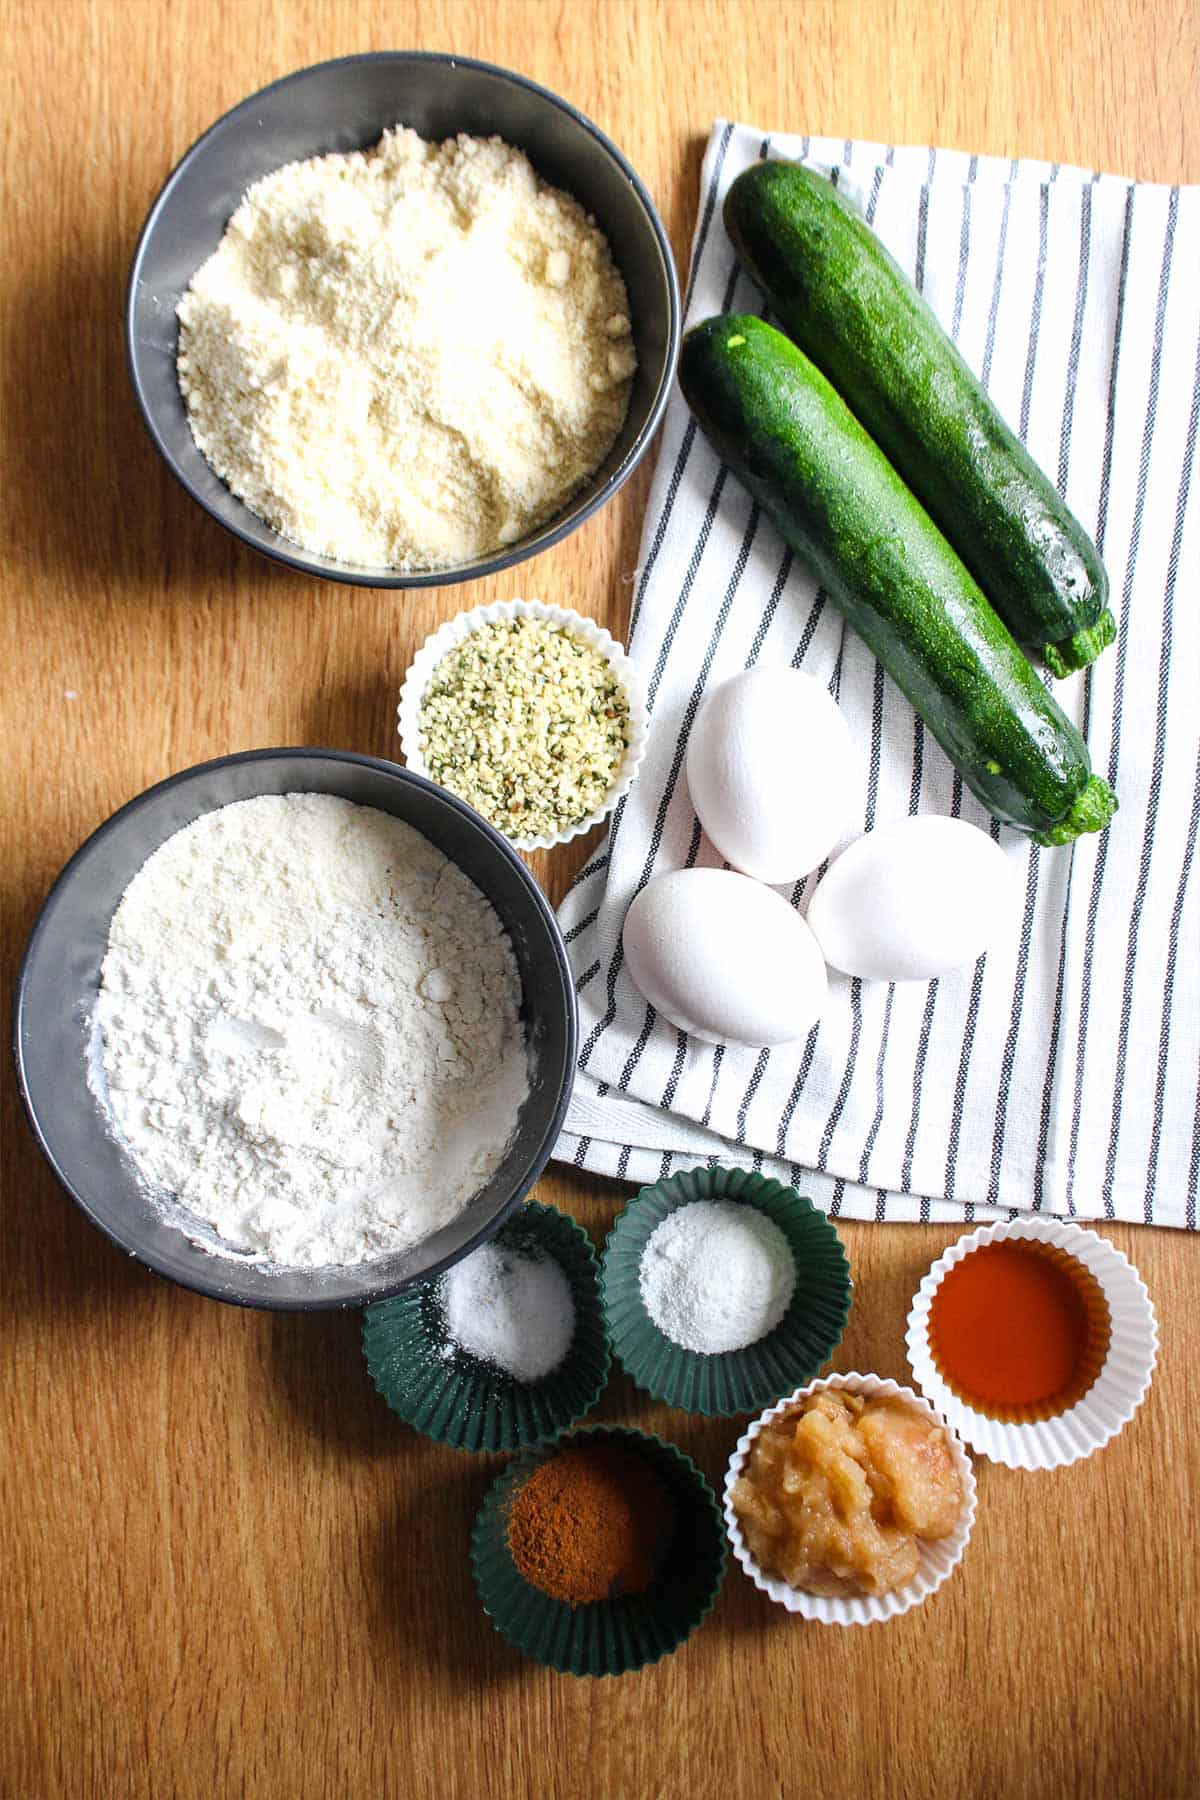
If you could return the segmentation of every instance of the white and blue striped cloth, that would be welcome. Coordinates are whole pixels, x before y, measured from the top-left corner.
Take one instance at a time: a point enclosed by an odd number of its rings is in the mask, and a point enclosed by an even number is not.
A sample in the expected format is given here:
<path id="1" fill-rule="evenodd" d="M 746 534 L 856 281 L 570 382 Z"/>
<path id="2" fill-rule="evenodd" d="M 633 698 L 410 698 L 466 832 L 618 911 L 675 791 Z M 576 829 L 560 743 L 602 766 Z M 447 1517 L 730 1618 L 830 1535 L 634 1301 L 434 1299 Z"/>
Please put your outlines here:
<path id="1" fill-rule="evenodd" d="M 653 726 L 642 774 L 561 909 L 581 1004 L 579 1083 L 556 1155 L 583 1167 L 642 1182 L 705 1160 L 751 1164 L 799 1185 L 830 1213 L 867 1219 L 960 1221 L 1012 1209 L 1196 1227 L 1200 1152 L 1200 879 L 1194 858 L 1200 799 L 1200 516 L 1193 479 L 1200 400 L 1200 189 L 1149 185 L 1042 163 L 777 135 L 718 122 L 705 159 L 686 313 L 688 324 L 722 310 L 763 310 L 721 227 L 721 200 L 735 174 L 759 157 L 777 155 L 836 170 L 1096 540 L 1109 570 L 1120 638 L 1092 669 L 1054 688 L 1122 802 L 1112 828 L 1066 849 L 1040 850 L 988 818 L 895 688 L 699 434 L 677 392 L 668 410 L 636 576 L 629 648 L 648 685 Z M 973 968 L 926 985 L 891 986 L 832 977 L 828 1010 L 805 1042 L 762 1052 L 693 1041 L 653 1015 L 623 969 L 619 932 L 630 899 L 657 872 L 720 861 L 698 829 L 683 774 L 688 734 L 704 689 L 743 667 L 768 661 L 802 667 L 828 683 L 865 751 L 864 829 L 921 810 L 959 815 L 991 830 L 1020 869 L 1026 897 L 1018 931 Z M 802 909 L 812 878 L 789 896 Z"/>

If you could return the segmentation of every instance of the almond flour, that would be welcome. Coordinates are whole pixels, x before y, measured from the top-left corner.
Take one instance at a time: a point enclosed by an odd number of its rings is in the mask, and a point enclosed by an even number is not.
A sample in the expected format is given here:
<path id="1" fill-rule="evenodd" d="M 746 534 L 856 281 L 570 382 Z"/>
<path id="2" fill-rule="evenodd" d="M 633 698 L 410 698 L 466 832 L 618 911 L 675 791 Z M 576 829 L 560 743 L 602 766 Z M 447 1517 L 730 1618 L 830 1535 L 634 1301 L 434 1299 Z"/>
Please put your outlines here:
<path id="1" fill-rule="evenodd" d="M 179 305 L 178 375 L 195 441 L 216 472 L 247 505 L 289 540 L 347 564 L 417 570 L 456 565 L 512 544 L 555 515 L 602 462 L 624 423 L 635 366 L 626 291 L 603 234 L 575 200 L 539 180 L 523 153 L 497 139 L 456 138 L 435 145 L 398 126 L 371 152 L 331 155 L 285 166 L 251 186 Z"/>

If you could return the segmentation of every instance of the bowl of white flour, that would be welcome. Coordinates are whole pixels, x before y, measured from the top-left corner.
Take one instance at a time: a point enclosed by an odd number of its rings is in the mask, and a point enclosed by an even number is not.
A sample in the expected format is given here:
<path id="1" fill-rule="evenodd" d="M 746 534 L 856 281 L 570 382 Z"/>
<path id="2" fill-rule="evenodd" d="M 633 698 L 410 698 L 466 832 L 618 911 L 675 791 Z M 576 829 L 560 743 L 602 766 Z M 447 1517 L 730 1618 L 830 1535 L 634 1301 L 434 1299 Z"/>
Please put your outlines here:
<path id="1" fill-rule="evenodd" d="M 614 495 L 646 452 L 664 410 L 678 353 L 681 299 L 669 245 L 651 197 L 615 144 L 566 102 L 521 76 L 480 62 L 432 53 L 387 52 L 349 57 L 300 71 L 251 96 L 212 126 L 175 168 L 150 212 L 133 260 L 125 321 L 131 382 L 153 441 L 182 485 L 219 523 L 262 553 L 312 575 L 373 587 L 424 586 L 492 574 L 557 543 Z"/>
<path id="2" fill-rule="evenodd" d="M 519 1204 L 547 1161 L 568 1100 L 575 1062 L 575 995 L 560 934 L 547 900 L 504 838 L 457 798 L 396 765 L 347 753 L 289 749 L 248 752 L 185 770 L 141 794 L 94 832 L 63 871 L 38 915 L 18 982 L 13 1028 L 19 1085 L 34 1132 L 56 1175 L 87 1215 L 120 1247 L 170 1279 L 224 1301 L 283 1310 L 355 1306 L 386 1298 L 444 1269 L 489 1237 Z"/>

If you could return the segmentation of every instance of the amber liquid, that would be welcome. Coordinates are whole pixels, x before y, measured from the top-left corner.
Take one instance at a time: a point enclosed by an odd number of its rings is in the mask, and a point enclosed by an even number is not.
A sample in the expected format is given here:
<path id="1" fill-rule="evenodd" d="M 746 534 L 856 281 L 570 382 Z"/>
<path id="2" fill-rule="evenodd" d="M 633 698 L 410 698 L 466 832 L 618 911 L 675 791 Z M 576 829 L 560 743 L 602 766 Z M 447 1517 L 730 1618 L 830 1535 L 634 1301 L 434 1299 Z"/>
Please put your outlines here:
<path id="1" fill-rule="evenodd" d="M 1080 1261 L 1056 1246 L 1038 1240 L 1011 1238 L 978 1247 L 949 1270 L 933 1296 L 929 1320 L 929 1344 L 935 1366 L 956 1396 L 977 1411 L 1003 1422 L 1030 1422 L 1060 1415 L 1078 1402 L 1093 1385 L 1107 1356 L 1110 1334 L 1109 1310 L 1097 1281 Z"/>

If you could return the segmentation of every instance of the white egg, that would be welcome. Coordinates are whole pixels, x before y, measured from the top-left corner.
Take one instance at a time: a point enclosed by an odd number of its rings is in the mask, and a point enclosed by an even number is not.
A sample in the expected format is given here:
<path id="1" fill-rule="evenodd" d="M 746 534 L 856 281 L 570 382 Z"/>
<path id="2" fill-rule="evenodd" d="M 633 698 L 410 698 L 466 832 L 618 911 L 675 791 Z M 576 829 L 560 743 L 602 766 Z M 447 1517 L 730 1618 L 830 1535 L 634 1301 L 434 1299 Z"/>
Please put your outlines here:
<path id="1" fill-rule="evenodd" d="M 798 913 L 776 892 L 732 871 L 692 868 L 655 877 L 635 898 L 626 915 L 623 931 L 624 956 L 630 977 L 656 1011 L 686 1032 L 710 1042 L 728 1041 L 755 1048 L 788 1042 L 806 1034 L 821 1013 L 828 990 L 825 964 L 813 935 Z"/>
<path id="2" fill-rule="evenodd" d="M 810 675 L 786 666 L 764 666 L 746 670 L 720 684 L 705 698 L 692 728 L 687 757 L 687 778 L 693 806 L 711 842 L 730 865 L 761 881 L 775 884 L 796 881 L 818 866 L 852 823 L 859 802 L 860 768 L 847 722 L 823 684 Z"/>
<path id="3" fill-rule="evenodd" d="M 1015 926 L 1019 894 L 1014 868 L 991 836 L 968 822 L 946 816 L 921 815 L 871 831 L 851 844 L 836 860 L 815 889 L 806 918 L 829 964 L 849 975 L 891 981 L 926 980 L 972 963 Z"/>

